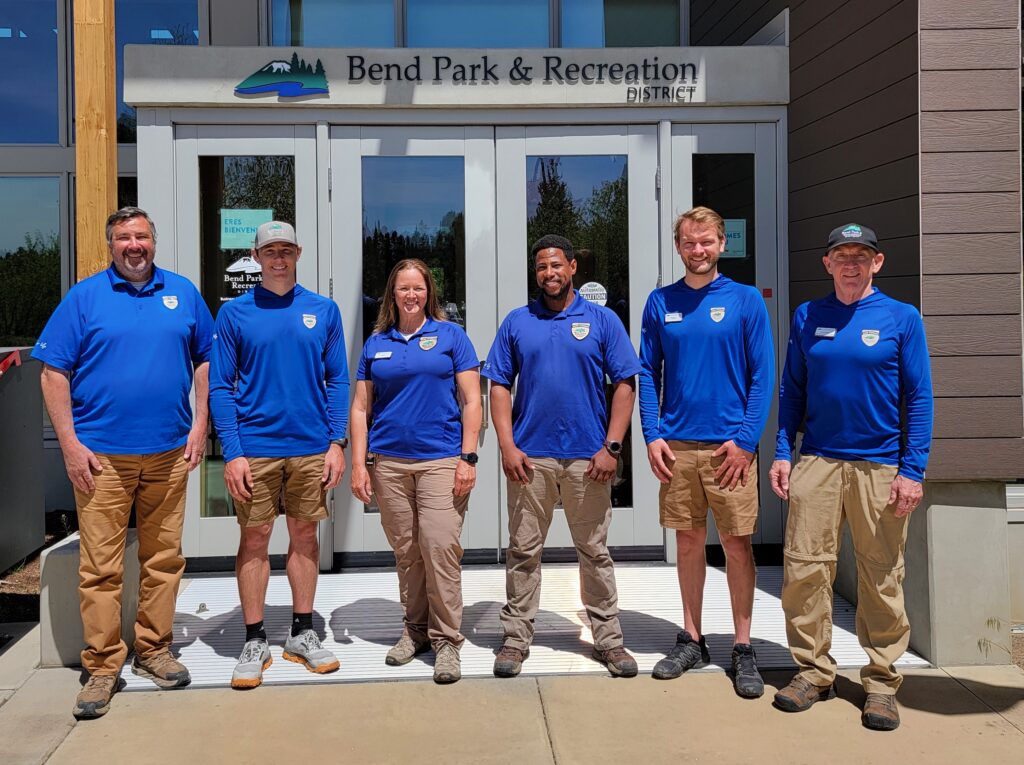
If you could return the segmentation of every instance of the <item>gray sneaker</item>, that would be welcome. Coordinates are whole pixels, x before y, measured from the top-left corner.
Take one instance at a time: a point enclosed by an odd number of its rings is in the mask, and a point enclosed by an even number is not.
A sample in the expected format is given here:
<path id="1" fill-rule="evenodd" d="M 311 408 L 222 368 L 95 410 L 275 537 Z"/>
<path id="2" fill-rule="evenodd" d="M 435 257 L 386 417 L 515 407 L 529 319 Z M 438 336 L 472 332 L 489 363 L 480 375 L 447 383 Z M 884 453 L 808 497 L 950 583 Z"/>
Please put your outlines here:
<path id="1" fill-rule="evenodd" d="M 257 687 L 262 683 L 263 672 L 272 664 L 272 659 L 267 642 L 260 639 L 253 639 L 245 643 L 232 675 L 231 687 L 238 689 L 249 689 Z"/>
<path id="2" fill-rule="evenodd" d="M 684 672 L 690 669 L 706 666 L 711 661 L 703 634 L 698 642 L 694 640 L 688 631 L 684 630 L 677 634 L 677 639 L 675 644 L 664 658 L 658 661 L 653 669 L 652 676 L 657 679 L 671 679 L 679 677 Z"/>
<path id="3" fill-rule="evenodd" d="M 304 665 L 309 671 L 319 674 L 329 673 L 338 670 L 341 664 L 331 651 L 323 647 L 319 638 L 312 629 L 305 629 L 297 635 L 289 636 L 285 644 L 282 657 L 286 660 Z"/>
<path id="4" fill-rule="evenodd" d="M 417 655 L 427 651 L 431 647 L 429 641 L 417 642 L 413 640 L 410 636 L 403 634 L 399 640 L 388 652 L 385 659 L 385 663 L 390 666 L 400 666 L 408 663 Z"/>
<path id="5" fill-rule="evenodd" d="M 439 684 L 448 684 L 456 682 L 461 678 L 461 666 L 459 649 L 448 643 L 444 643 L 436 652 L 433 680 Z"/>

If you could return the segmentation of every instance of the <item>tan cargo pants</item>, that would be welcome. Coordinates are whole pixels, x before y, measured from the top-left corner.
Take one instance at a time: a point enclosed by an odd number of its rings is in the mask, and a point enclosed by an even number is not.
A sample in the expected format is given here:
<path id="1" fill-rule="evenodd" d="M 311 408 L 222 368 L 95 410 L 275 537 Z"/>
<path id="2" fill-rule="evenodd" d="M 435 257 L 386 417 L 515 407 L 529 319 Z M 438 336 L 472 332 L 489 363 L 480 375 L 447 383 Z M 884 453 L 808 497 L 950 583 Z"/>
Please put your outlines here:
<path id="1" fill-rule="evenodd" d="M 417 643 L 428 639 L 436 649 L 447 643 L 460 647 L 464 641 L 461 629 L 463 606 L 461 583 L 461 558 L 463 553 L 460 538 L 469 496 L 454 497 L 453 490 L 458 457 L 429 460 L 417 460 L 377 455 L 371 474 L 372 485 L 380 510 L 383 530 L 395 554 L 401 601 L 404 611 L 404 632 Z"/>
<path id="2" fill-rule="evenodd" d="M 843 520 L 849 525 L 856 556 L 858 579 L 857 633 L 870 661 L 861 671 L 861 681 L 867 693 L 895 694 L 903 679 L 893 665 L 909 646 L 910 625 L 905 612 L 902 584 L 904 579 L 904 554 L 909 516 L 897 518 L 887 498 L 898 467 L 863 461 L 844 461 L 814 456 L 802 456 L 790 478 L 790 507 L 786 530 L 784 577 L 782 603 L 787 621 L 787 636 L 791 652 L 804 678 L 816 686 L 827 686 L 835 681 L 836 663 L 829 653 L 832 634 L 832 595 Z"/>
<path id="3" fill-rule="evenodd" d="M 561 496 L 571 535 L 579 558 L 582 601 L 590 619 L 595 648 L 604 650 L 623 645 L 623 638 L 618 617 L 617 594 L 613 565 L 607 546 L 607 536 L 611 518 L 610 483 L 602 484 L 591 480 L 584 474 L 590 461 L 585 459 L 531 458 L 534 469 L 532 481 L 525 486 L 508 480 L 509 540 L 506 568 L 507 602 L 500 614 L 506 644 L 525 651 L 533 639 L 535 618 L 539 607 L 541 578 L 541 559 L 544 543 L 553 517 L 554 507 Z"/>
<path id="4" fill-rule="evenodd" d="M 94 477 L 95 489 L 91 494 L 75 490 L 80 537 L 79 593 L 85 644 L 81 657 L 83 666 L 91 675 L 116 675 L 127 657 L 127 647 L 121 637 L 121 610 L 125 544 L 131 508 L 135 505 L 139 544 L 140 584 L 134 648 L 139 657 L 149 657 L 171 648 L 176 598 L 185 563 L 181 547 L 188 470 L 183 447 L 164 452 L 144 455 L 95 454 L 104 470 Z"/>

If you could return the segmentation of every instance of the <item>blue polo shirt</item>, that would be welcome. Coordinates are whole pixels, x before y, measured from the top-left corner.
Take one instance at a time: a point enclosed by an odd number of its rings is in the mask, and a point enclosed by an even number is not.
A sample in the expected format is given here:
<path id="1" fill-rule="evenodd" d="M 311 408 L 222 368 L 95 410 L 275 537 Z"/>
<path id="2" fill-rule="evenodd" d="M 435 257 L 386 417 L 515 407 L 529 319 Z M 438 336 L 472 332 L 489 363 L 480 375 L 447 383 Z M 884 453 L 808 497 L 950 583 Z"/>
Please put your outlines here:
<path id="1" fill-rule="evenodd" d="M 848 306 L 832 295 L 800 305 L 794 315 L 780 392 L 776 459 L 789 460 L 799 425 L 805 422 L 801 453 L 851 461 L 867 461 L 899 466 L 899 474 L 916 481 L 922 481 L 930 447 L 933 418 L 933 402 L 929 359 L 923 322 L 916 308 L 888 297 L 876 289 L 870 295 Z M 905 422 L 901 425 L 901 404 L 905 409 Z"/>
<path id="2" fill-rule="evenodd" d="M 30 355 L 55 368 L 71 372 L 71 397 L 73 421 L 77 438 L 92 451 L 113 454 L 152 454 L 183 447 L 192 424 L 192 412 L 189 399 L 194 367 L 209 361 L 213 320 L 201 296 L 188 279 L 154 266 L 150 281 L 138 290 L 111 266 L 73 286 L 51 316 Z"/>
<path id="3" fill-rule="evenodd" d="M 364 346 L 357 369 L 357 379 L 370 381 L 373 385 L 372 422 L 369 433 L 369 452 L 410 459 L 439 459 L 462 454 L 462 425 L 455 374 L 479 367 L 477 355 L 465 331 L 455 323 L 427 319 L 422 328 L 407 340 L 393 327 L 381 333 L 371 335 Z"/>
<path id="4" fill-rule="evenodd" d="M 518 448 L 530 456 L 566 459 L 589 459 L 601 448 L 606 438 L 608 417 L 605 388 L 606 377 L 615 382 L 626 380 L 640 372 L 639 361 L 621 321 L 611 310 L 583 299 L 574 290 L 574 301 L 561 313 L 550 312 L 540 298 L 510 312 L 501 325 L 481 374 L 498 384 L 511 387 L 516 382 L 512 416 L 514 440 Z"/>
<path id="5" fill-rule="evenodd" d="M 339 308 L 333 301 L 297 285 L 282 297 L 259 286 L 222 306 L 217 317 L 211 361 L 210 408 L 226 462 L 239 457 L 287 457 L 317 454 L 327 450 L 332 439 L 344 438 L 347 426 L 349 381 L 344 335 Z"/>
<path id="6" fill-rule="evenodd" d="M 640 411 L 645 441 L 662 439 L 720 443 L 731 440 L 747 451 L 756 451 L 770 408 L 775 382 L 774 348 L 767 309 L 757 289 L 721 276 L 698 290 L 690 287 L 682 280 L 652 292 L 644 309 L 641 338 Z"/>

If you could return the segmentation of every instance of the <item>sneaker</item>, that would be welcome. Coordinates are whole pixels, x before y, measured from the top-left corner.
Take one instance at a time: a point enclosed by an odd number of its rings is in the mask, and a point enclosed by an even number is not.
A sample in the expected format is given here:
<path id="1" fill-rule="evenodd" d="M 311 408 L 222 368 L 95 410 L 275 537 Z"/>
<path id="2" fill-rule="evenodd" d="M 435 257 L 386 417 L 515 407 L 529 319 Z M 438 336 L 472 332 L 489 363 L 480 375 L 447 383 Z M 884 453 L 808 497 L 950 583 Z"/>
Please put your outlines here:
<path id="1" fill-rule="evenodd" d="M 433 679 L 436 684 L 448 684 L 456 682 L 461 678 L 461 667 L 459 649 L 449 643 L 444 643 L 436 652 Z"/>
<path id="2" fill-rule="evenodd" d="M 503 677 L 508 678 L 515 677 L 520 674 L 523 662 L 529 657 L 529 649 L 523 650 L 516 648 L 506 644 L 502 646 L 496 656 L 493 669 L 493 674 L 497 677 Z"/>
<path id="3" fill-rule="evenodd" d="M 823 687 L 814 685 L 798 674 L 790 682 L 786 687 L 776 693 L 774 697 L 774 705 L 781 710 L 789 712 L 800 712 L 809 709 L 814 703 L 831 699 L 835 697 L 834 685 Z"/>
<path id="4" fill-rule="evenodd" d="M 111 697 L 119 688 L 119 677 L 115 675 L 91 675 L 76 698 L 73 714 L 76 719 L 91 719 L 100 717 L 108 712 Z"/>
<path id="5" fill-rule="evenodd" d="M 594 649 L 591 655 L 595 660 L 605 665 L 613 676 L 624 677 L 635 677 L 638 672 L 637 664 L 633 657 L 620 645 L 606 650 Z"/>
<path id="6" fill-rule="evenodd" d="M 191 681 L 188 669 L 171 655 L 170 650 L 165 650 L 153 656 L 145 658 L 135 655 L 130 670 L 136 675 L 152 680 L 158 687 L 166 689 L 188 686 Z"/>
<path id="7" fill-rule="evenodd" d="M 733 649 L 731 659 L 733 685 L 738 696 L 745 698 L 760 698 L 764 692 L 764 683 L 756 664 L 756 653 L 750 644 L 736 644 Z"/>
<path id="8" fill-rule="evenodd" d="M 244 689 L 255 688 L 261 684 L 263 673 L 272 663 L 272 659 L 267 642 L 261 639 L 254 639 L 246 642 L 232 675 L 231 687 L 238 689 Z"/>
<path id="9" fill-rule="evenodd" d="M 336 671 L 340 667 L 340 663 L 333 653 L 327 649 L 323 648 L 319 638 L 312 629 L 306 629 L 294 636 L 289 636 L 285 644 L 282 657 L 286 660 L 305 665 L 309 671 L 320 674 Z"/>
<path id="10" fill-rule="evenodd" d="M 385 659 L 386 664 L 392 666 L 400 666 L 408 663 L 416 656 L 430 649 L 430 645 L 429 641 L 417 642 L 407 635 L 404 634 L 399 640 L 388 652 Z"/>
<path id="11" fill-rule="evenodd" d="M 890 694 L 868 693 L 863 709 L 862 720 L 863 725 L 871 730 L 888 731 L 894 730 L 899 727 L 900 719 L 895 696 Z"/>
<path id="12" fill-rule="evenodd" d="M 703 667 L 710 663 L 710 657 L 704 636 L 695 642 L 688 631 L 684 630 L 677 634 L 676 643 L 664 658 L 658 661 L 653 669 L 652 676 L 657 679 L 673 679 L 678 677 L 684 672 L 690 669 Z"/>

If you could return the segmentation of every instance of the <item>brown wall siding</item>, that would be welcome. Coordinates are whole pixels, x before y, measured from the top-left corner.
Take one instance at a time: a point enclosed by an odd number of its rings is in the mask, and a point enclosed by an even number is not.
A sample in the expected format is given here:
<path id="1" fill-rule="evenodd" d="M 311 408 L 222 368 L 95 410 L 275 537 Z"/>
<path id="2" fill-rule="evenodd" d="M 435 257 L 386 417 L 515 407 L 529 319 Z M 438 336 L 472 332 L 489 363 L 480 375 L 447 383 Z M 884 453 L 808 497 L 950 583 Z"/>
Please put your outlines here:
<path id="1" fill-rule="evenodd" d="M 1020 41 L 1018 0 L 920 0 L 921 218 L 922 307 L 932 356 L 936 398 L 936 429 L 928 473 L 931 479 L 1024 478 L 1024 417 L 1022 402 L 1020 129 Z"/>

